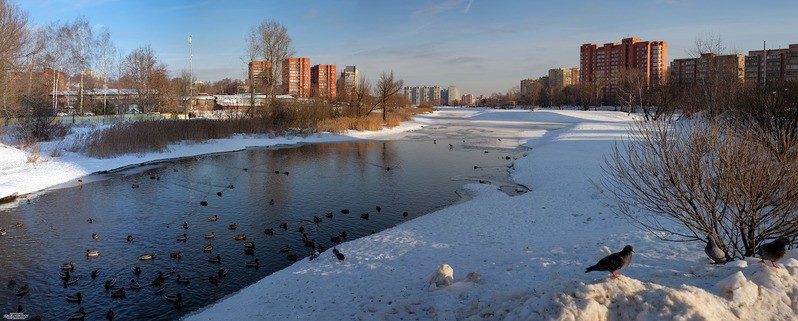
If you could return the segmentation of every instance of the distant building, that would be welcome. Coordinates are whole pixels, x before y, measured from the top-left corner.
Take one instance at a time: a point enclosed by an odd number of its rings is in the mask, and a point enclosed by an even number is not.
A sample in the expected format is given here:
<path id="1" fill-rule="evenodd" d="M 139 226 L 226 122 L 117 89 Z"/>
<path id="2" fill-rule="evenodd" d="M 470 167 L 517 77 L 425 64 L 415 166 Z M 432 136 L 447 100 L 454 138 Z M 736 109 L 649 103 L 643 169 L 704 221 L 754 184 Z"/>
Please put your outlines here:
<path id="1" fill-rule="evenodd" d="M 447 104 L 451 106 L 451 105 L 455 105 L 455 104 L 458 100 L 460 97 L 459 89 L 455 86 L 449 86 L 448 89 L 448 99 Z"/>
<path id="2" fill-rule="evenodd" d="M 717 55 L 713 53 L 703 53 L 697 58 L 675 59 L 671 62 L 669 80 L 673 84 L 689 84 L 698 83 L 715 75 L 720 75 L 735 78 L 742 82 L 744 78 L 745 64 L 745 57 L 739 54 L 727 55 Z"/>
<path id="3" fill-rule="evenodd" d="M 48 92 L 51 93 L 54 91 L 62 91 L 66 89 L 66 75 L 62 72 L 49 68 L 45 67 L 40 69 L 29 71 L 19 71 L 11 73 L 11 78 L 14 84 L 17 89 L 27 88 L 29 81 L 34 86 L 44 85 Z"/>
<path id="4" fill-rule="evenodd" d="M 773 81 L 798 81 L 798 44 L 791 44 L 785 49 L 773 49 L 749 51 L 749 53 L 745 58 L 745 74 L 744 79 L 747 84 L 748 82 L 762 84 Z"/>
<path id="5" fill-rule="evenodd" d="M 325 65 L 319 64 L 311 67 L 311 87 L 313 92 L 320 97 L 325 97 L 331 99 L 336 99 L 336 80 L 337 74 L 335 65 Z"/>
<path id="6" fill-rule="evenodd" d="M 462 106 L 469 106 L 474 104 L 475 103 L 475 99 L 473 94 L 464 94 L 466 95 L 462 95 L 460 102 Z"/>
<path id="7" fill-rule="evenodd" d="M 619 43 L 607 43 L 600 47 L 596 44 L 583 44 L 580 48 L 580 81 L 593 84 L 600 84 L 604 90 L 604 98 L 608 99 L 614 96 L 618 86 L 618 73 L 628 67 L 642 71 L 650 88 L 655 88 L 665 83 L 667 75 L 667 42 L 661 41 L 642 41 L 637 38 L 625 38 Z"/>
<path id="8" fill-rule="evenodd" d="M 555 69 L 550 69 L 548 72 L 549 86 L 559 88 L 561 88 L 572 85 L 579 85 L 580 75 L 579 76 L 580 68 L 557 68 Z"/>
<path id="9" fill-rule="evenodd" d="M 524 79 L 520 81 L 520 89 L 519 91 L 521 95 L 525 96 L 530 95 L 534 91 L 538 84 L 538 80 L 537 80 L 529 78 L 528 79 Z"/>
<path id="10" fill-rule="evenodd" d="M 434 105 L 440 105 L 441 103 L 441 87 L 436 85 L 434 86 L 429 87 L 429 101 Z"/>
<path id="11" fill-rule="evenodd" d="M 310 97 L 311 86 L 310 85 L 310 58 L 289 58 L 283 61 L 283 69 L 282 78 L 284 90 L 284 94 L 288 94 L 297 97 Z"/>
<path id="12" fill-rule="evenodd" d="M 271 63 L 266 61 L 250 61 L 248 65 L 248 79 L 251 79 L 253 83 L 253 87 L 256 88 L 256 92 L 260 89 L 262 90 L 268 84 L 268 80 L 270 76 L 271 67 Z"/>
<path id="13" fill-rule="evenodd" d="M 353 92 L 355 88 L 357 88 L 359 81 L 359 72 L 356 66 L 346 66 L 344 70 L 341 73 L 340 78 L 338 84 L 338 90 L 341 92 L 345 92 L 349 93 Z"/>

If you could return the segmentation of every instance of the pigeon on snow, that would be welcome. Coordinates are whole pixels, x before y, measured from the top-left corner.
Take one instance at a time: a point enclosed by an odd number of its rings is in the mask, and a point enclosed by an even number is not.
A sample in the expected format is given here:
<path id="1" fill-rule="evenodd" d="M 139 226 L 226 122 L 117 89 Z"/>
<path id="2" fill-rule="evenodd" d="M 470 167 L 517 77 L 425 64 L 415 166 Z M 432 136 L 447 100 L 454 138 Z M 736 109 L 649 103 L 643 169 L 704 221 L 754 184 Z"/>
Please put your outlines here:
<path id="1" fill-rule="evenodd" d="M 625 268 L 630 265 L 633 251 L 632 245 L 626 245 L 621 252 L 614 253 L 607 256 L 603 258 L 596 264 L 587 268 L 585 272 L 586 273 L 593 271 L 607 271 L 611 272 L 613 278 L 617 278 L 621 275 L 617 271 L 621 269 Z"/>
<path id="2" fill-rule="evenodd" d="M 728 257 L 726 253 L 721 249 L 720 249 L 715 240 L 714 236 L 708 236 L 708 242 L 705 248 L 705 253 L 715 264 L 719 264 L 724 263 L 728 261 Z"/>
<path id="3" fill-rule="evenodd" d="M 786 255 L 786 245 L 790 244 L 790 241 L 786 238 L 781 237 L 774 241 L 764 245 L 760 248 L 760 252 L 762 260 L 759 262 L 764 264 L 766 260 L 770 260 L 772 266 L 778 268 L 775 262 L 785 257 Z"/>

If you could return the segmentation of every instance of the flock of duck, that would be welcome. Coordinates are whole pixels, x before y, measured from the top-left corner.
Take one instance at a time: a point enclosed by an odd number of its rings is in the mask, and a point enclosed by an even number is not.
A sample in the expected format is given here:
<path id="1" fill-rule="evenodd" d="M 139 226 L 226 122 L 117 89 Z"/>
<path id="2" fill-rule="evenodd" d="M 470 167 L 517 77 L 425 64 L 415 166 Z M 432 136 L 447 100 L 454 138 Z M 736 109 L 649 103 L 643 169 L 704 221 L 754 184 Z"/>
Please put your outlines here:
<path id="1" fill-rule="evenodd" d="M 104 291 L 113 299 L 124 299 L 129 291 L 139 291 L 146 286 L 150 288 L 154 294 L 162 296 L 165 303 L 173 305 L 177 309 L 181 309 L 184 304 L 183 294 L 179 292 L 172 294 L 165 294 L 164 283 L 173 276 L 175 283 L 183 285 L 189 284 L 193 278 L 182 276 L 173 268 L 167 271 L 155 271 L 155 277 L 150 281 L 141 281 L 139 277 L 142 273 L 142 267 L 137 265 L 132 268 L 132 277 L 129 282 L 117 282 L 117 277 L 112 277 L 102 282 Z M 307 250 L 292 250 L 289 244 L 282 245 L 278 251 L 286 255 L 287 260 L 294 262 L 299 260 L 298 252 L 309 253 L 309 261 L 317 258 L 328 249 L 325 245 L 309 237 L 304 226 L 300 225 L 294 230 L 301 234 L 303 247 Z M 59 277 L 65 288 L 76 284 L 83 276 L 75 273 L 77 267 L 75 261 L 70 261 L 59 266 Z M 244 253 L 254 257 L 255 241 L 247 241 L 247 235 L 242 233 L 233 235 L 233 239 L 237 241 L 243 241 Z M 221 281 L 228 273 L 228 268 L 221 267 L 212 275 L 203 278 L 217 287 Z M 16 296 L 21 297 L 29 295 L 30 289 L 27 283 L 16 288 L 17 281 L 11 279 L 7 285 L 9 289 L 16 289 Z M 66 302 L 81 305 L 85 297 L 82 292 L 76 292 L 65 296 Z M 334 245 L 339 244 L 349 236 L 346 230 L 341 230 L 330 237 L 330 242 Z M 69 315 L 67 320 L 82 320 L 86 317 L 87 312 L 84 307 L 80 306 L 78 310 Z M 257 257 L 242 263 L 246 268 L 260 268 L 260 262 Z M 158 253 L 145 253 L 138 257 L 140 261 L 149 261 L 158 258 Z M 95 249 L 87 249 L 85 255 L 87 259 L 97 258 L 101 255 L 100 251 Z M 338 261 L 345 261 L 345 255 L 333 245 L 332 253 Z M 222 256 L 218 254 L 207 258 L 209 263 L 222 263 Z M 183 233 L 175 237 L 176 242 L 187 242 L 189 234 Z M 100 269 L 89 270 L 89 277 L 94 280 L 100 276 Z M 202 248 L 203 253 L 210 253 L 214 250 L 213 243 L 209 243 Z M 184 254 L 180 251 L 170 253 L 171 259 L 182 259 Z M 205 240 L 213 240 L 218 236 L 213 232 L 208 232 L 203 235 Z M 107 320 L 113 320 L 115 316 L 114 310 L 109 309 L 105 316 Z M 284 221 L 277 226 L 284 231 L 289 231 L 289 224 Z M 206 219 L 211 222 L 219 221 L 219 215 L 212 215 Z M 235 231 L 238 227 L 237 223 L 228 224 L 227 230 Z M 274 228 L 265 228 L 263 232 L 267 235 L 274 235 Z M 312 221 L 316 224 L 322 223 L 323 219 L 319 216 L 314 216 Z M 129 243 L 135 240 L 134 235 L 128 235 L 125 240 Z M 96 241 L 100 239 L 100 234 L 92 233 L 91 238 Z M 328 212 L 323 215 L 329 219 L 333 219 L 333 212 Z M 187 231 L 190 227 L 188 222 L 184 222 L 181 227 Z M 369 220 L 369 213 L 362 213 L 359 217 Z M 94 219 L 88 217 L 86 221 L 90 224 L 94 224 Z M 350 210 L 342 209 L 340 214 L 349 214 Z M 376 205 L 375 210 L 381 212 L 381 207 Z M 403 217 L 408 218 L 408 212 L 403 212 Z M 7 234 L 7 230 L 1 229 L 0 233 Z M 23 223 L 18 223 L 16 227 L 21 227 Z M 22 312 L 21 304 L 17 311 Z M 274 205 L 274 199 L 268 203 Z"/>
<path id="2" fill-rule="evenodd" d="M 124 299 L 129 291 L 139 291 L 148 286 L 154 294 L 162 296 L 164 302 L 180 310 L 184 305 L 183 293 L 165 294 L 164 283 L 172 277 L 175 283 L 185 285 L 198 278 L 205 279 L 216 287 L 228 273 L 228 268 L 221 267 L 212 275 L 204 277 L 185 277 L 176 272 L 174 268 L 167 271 L 154 271 L 155 277 L 149 281 L 141 281 L 142 267 L 137 265 L 132 268 L 132 277 L 129 282 L 117 282 L 116 275 L 102 282 L 104 291 L 113 299 Z M 300 233 L 304 250 L 291 248 L 289 244 L 282 245 L 278 251 L 286 255 L 286 259 L 293 262 L 298 261 L 300 257 L 297 253 L 304 253 L 311 261 L 317 258 L 329 248 L 322 243 L 310 238 L 301 224 L 291 230 Z M 65 288 L 72 286 L 86 275 L 76 275 L 76 265 L 74 261 L 59 265 L 59 277 Z M 332 252 L 338 261 L 342 261 L 346 258 L 335 246 L 348 238 L 347 230 L 341 230 L 328 238 L 333 246 Z M 243 241 L 244 253 L 251 256 L 255 255 L 255 241 L 247 241 L 246 233 L 232 235 L 234 240 Z M 7 285 L 19 297 L 29 295 L 30 288 L 27 283 L 16 288 L 17 281 L 11 279 Z M 85 296 L 81 291 L 65 295 L 66 302 L 82 305 Z M 68 316 L 68 320 L 83 320 L 88 312 L 80 305 L 78 310 Z M 257 257 L 241 263 L 248 268 L 260 268 L 260 262 Z M 158 258 L 158 253 L 144 253 L 137 258 L 141 261 L 149 261 Z M 85 255 L 87 259 L 98 258 L 102 254 L 96 249 L 86 249 Z M 208 263 L 222 263 L 222 256 L 218 254 L 207 258 Z M 183 233 L 175 237 L 176 242 L 188 242 L 188 233 Z M 169 254 L 172 259 L 180 260 L 185 255 L 180 250 Z M 203 238 L 209 242 L 217 237 L 215 232 L 206 232 Z M 100 277 L 100 270 L 96 269 L 87 274 L 92 280 Z M 214 248 L 211 242 L 202 248 L 203 253 L 211 253 Z M 264 235 L 270 236 L 275 234 L 274 227 L 268 227 L 263 230 Z M 109 309 L 104 317 L 109 320 L 113 320 L 115 316 L 114 310 Z M 278 228 L 289 232 L 289 223 L 283 222 L 278 224 Z M 322 217 L 313 215 L 312 222 L 317 225 L 324 221 Z M 212 223 L 220 220 L 219 215 L 212 215 L 206 219 Z M 228 230 L 234 231 L 239 227 L 235 222 L 227 226 Z M 369 220 L 370 216 L 368 212 L 360 213 L 360 219 Z M 334 212 L 326 212 L 323 216 L 330 220 L 334 217 Z M 126 240 L 129 243 L 136 241 L 134 235 L 127 235 Z M 91 233 L 92 240 L 100 240 L 99 233 Z M 350 209 L 341 209 L 340 214 L 350 214 Z M 188 230 L 190 226 L 188 222 L 183 222 L 182 228 Z M 0 229 L 0 236 L 7 234 L 6 229 Z M 276 174 L 290 175 L 288 172 L 275 171 Z M 382 207 L 375 206 L 376 213 L 382 212 Z M 208 206 L 208 201 L 201 201 L 200 206 Z M 406 211 L 401 214 L 406 219 L 410 214 Z M 86 222 L 93 224 L 95 220 L 89 217 Z M 140 188 L 139 184 L 133 183 L 132 189 Z M 151 179 L 160 181 L 160 176 L 152 176 Z M 269 200 L 269 206 L 275 205 L 275 200 Z M 234 189 L 234 185 L 228 185 L 226 189 Z M 21 228 L 23 223 L 17 223 L 16 227 Z M 222 196 L 222 192 L 216 192 L 216 196 Z M 17 311 L 22 312 L 21 304 Z M 78 181 L 79 188 L 82 181 Z"/>

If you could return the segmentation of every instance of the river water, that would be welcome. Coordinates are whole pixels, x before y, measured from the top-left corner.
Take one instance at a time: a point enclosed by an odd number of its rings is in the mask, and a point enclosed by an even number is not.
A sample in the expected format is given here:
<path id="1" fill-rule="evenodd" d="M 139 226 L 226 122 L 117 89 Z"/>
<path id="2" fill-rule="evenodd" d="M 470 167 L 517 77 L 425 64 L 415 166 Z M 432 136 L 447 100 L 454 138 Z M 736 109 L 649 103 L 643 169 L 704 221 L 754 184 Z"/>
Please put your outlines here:
<path id="1" fill-rule="evenodd" d="M 301 260 L 315 250 L 303 238 L 316 246 L 333 247 L 336 235 L 343 242 L 376 232 L 459 201 L 458 191 L 464 184 L 474 182 L 491 183 L 510 194 L 523 193 L 525 188 L 508 182 L 508 168 L 524 151 L 471 145 L 461 140 L 445 140 L 362 142 L 305 145 L 291 148 L 262 148 L 155 163 L 84 177 L 82 183 L 69 184 L 42 192 L 14 207 L 0 209 L 0 227 L 8 231 L 0 239 L 0 307 L 3 314 L 15 312 L 20 304 L 29 317 L 40 315 L 45 319 L 63 319 L 83 306 L 89 319 L 105 319 L 107 310 L 113 310 L 117 320 L 172 320 L 211 303 L 292 264 L 291 255 Z M 76 264 L 68 279 L 78 281 L 65 286 L 59 266 L 71 261 Z M 183 306 L 180 310 L 167 301 L 164 296 L 182 293 Z M 210 281 L 221 269 L 229 271 L 216 285 Z M 159 271 L 166 274 L 163 285 L 151 285 Z M 67 295 L 82 294 L 81 304 L 66 301 Z M 244 242 L 254 241 L 254 252 L 245 252 Z M 19 296 L 15 294 L 24 284 L 29 286 L 29 293 Z M 259 259 L 259 268 L 246 267 L 246 262 Z M 100 251 L 99 257 L 87 258 L 88 249 Z M 120 288 L 126 288 L 125 297 L 111 297 Z M 155 254 L 155 259 L 142 261 L 140 255 Z M 170 258 L 172 252 L 182 252 L 182 259 Z M 130 286 L 134 279 L 142 286 L 137 291 Z M 104 284 L 112 279 L 115 284 L 106 290 Z M 177 283 L 176 273 L 189 283 Z M 209 232 L 216 234 L 214 239 L 203 238 Z M 205 252 L 203 248 L 210 243 L 213 251 Z M 134 266 L 141 269 L 139 276 L 133 273 Z M 243 233 L 247 240 L 234 240 Z M 222 262 L 209 262 L 218 255 Z M 265 229 L 273 229 L 273 235 L 266 235 Z M 185 232 L 186 241 L 176 241 Z M 11 279 L 16 283 L 12 288 L 7 285 Z M 218 221 L 208 220 L 215 214 Z"/>

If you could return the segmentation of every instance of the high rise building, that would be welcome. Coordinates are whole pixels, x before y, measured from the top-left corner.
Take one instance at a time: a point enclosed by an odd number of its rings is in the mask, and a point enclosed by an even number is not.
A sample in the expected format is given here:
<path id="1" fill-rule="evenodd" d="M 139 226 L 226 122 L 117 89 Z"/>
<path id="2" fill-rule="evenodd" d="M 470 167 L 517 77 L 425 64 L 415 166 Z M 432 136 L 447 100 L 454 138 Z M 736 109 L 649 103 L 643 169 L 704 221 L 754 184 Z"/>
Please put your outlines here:
<path id="1" fill-rule="evenodd" d="M 282 78 L 284 90 L 284 94 L 288 94 L 297 97 L 310 97 L 311 86 L 310 85 L 310 58 L 288 58 L 283 61 L 283 71 Z"/>
<path id="2" fill-rule="evenodd" d="M 311 91 L 319 97 L 325 97 L 331 99 L 336 99 L 336 80 L 337 74 L 335 65 L 326 65 L 320 64 L 311 67 Z"/>
<path id="3" fill-rule="evenodd" d="M 520 94 L 524 96 L 530 95 L 536 89 L 538 82 L 538 80 L 537 80 L 529 78 L 528 79 L 524 79 L 520 81 Z"/>
<path id="4" fill-rule="evenodd" d="M 735 78 L 743 82 L 745 66 L 745 57 L 739 54 L 725 55 L 717 55 L 713 53 L 703 53 L 697 58 L 674 59 L 671 63 L 669 74 L 669 81 L 674 84 L 688 84 L 699 83 L 713 76 L 717 76 Z"/>
<path id="5" fill-rule="evenodd" d="M 461 97 L 460 104 L 464 106 L 469 106 L 474 104 L 475 103 L 475 99 L 473 94 L 466 94 Z"/>
<path id="6" fill-rule="evenodd" d="M 346 66 L 344 70 L 341 73 L 339 81 L 339 91 L 342 92 L 347 91 L 345 92 L 349 93 L 353 92 L 355 88 L 357 88 L 359 81 L 359 72 L 356 66 Z"/>
<path id="7" fill-rule="evenodd" d="M 455 103 L 460 97 L 459 89 L 455 86 L 449 86 L 448 89 L 448 100 L 447 104 L 451 106 L 455 104 Z"/>
<path id="8" fill-rule="evenodd" d="M 578 85 L 580 77 L 579 73 L 580 69 L 578 68 L 557 68 L 548 70 L 549 84 L 552 87 L 562 88 L 566 86 L 574 85 Z"/>
<path id="9" fill-rule="evenodd" d="M 749 51 L 749 53 L 745 58 L 745 82 L 749 82 L 763 84 L 767 82 L 778 81 L 798 81 L 798 44 L 791 44 L 785 49 L 773 49 Z"/>
<path id="10" fill-rule="evenodd" d="M 248 76 L 252 81 L 256 92 L 259 90 L 263 90 L 268 83 L 268 80 L 270 76 L 271 68 L 271 63 L 266 61 L 250 61 L 248 65 Z"/>
<path id="11" fill-rule="evenodd" d="M 441 103 L 441 87 L 436 85 L 434 86 L 429 87 L 430 92 L 429 95 L 429 101 L 434 105 L 440 105 Z"/>
<path id="12" fill-rule="evenodd" d="M 621 71 L 628 68 L 637 69 L 644 73 L 649 88 L 655 88 L 665 83 L 667 72 L 667 42 L 661 41 L 641 41 L 637 38 L 625 38 L 619 43 L 607 43 L 600 47 L 596 44 L 583 44 L 580 48 L 580 81 L 586 83 L 597 84 L 604 88 L 604 99 L 611 99 L 615 94 L 618 84 L 618 76 Z"/>

